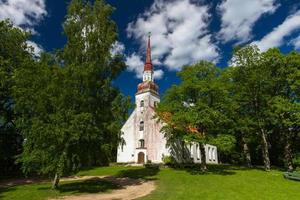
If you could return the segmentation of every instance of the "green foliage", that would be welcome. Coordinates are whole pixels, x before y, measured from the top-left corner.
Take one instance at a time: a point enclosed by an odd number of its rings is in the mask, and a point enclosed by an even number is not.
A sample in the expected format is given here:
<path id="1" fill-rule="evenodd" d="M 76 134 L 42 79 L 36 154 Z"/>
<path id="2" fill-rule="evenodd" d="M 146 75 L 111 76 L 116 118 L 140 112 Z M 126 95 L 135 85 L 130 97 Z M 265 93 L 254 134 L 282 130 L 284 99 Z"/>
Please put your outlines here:
<path id="1" fill-rule="evenodd" d="M 293 152 L 299 152 L 298 144 L 299 144 L 300 107 L 299 90 L 300 53 L 294 51 L 285 55 L 277 49 L 270 49 L 262 54 L 256 46 L 235 47 L 231 63 L 235 66 L 220 70 L 211 63 L 202 61 L 192 66 L 186 66 L 178 74 L 182 81 L 179 85 L 173 86 L 167 91 L 157 109 L 159 118 L 167 123 L 163 129 L 171 143 L 177 139 L 205 143 L 210 142 L 218 147 L 221 157 L 224 161 L 235 160 L 231 162 L 238 163 L 244 158 L 248 166 L 251 166 L 251 156 L 254 156 L 254 162 L 259 164 L 264 163 L 266 171 L 270 169 L 270 157 L 275 164 L 280 165 L 282 159 L 289 170 L 293 170 Z M 262 155 L 258 155 L 259 149 Z M 275 155 L 270 156 L 270 152 Z"/>
<path id="2" fill-rule="evenodd" d="M 203 158 L 202 167 L 205 171 L 205 159 L 204 144 L 207 143 L 209 138 L 216 135 L 226 127 L 227 127 L 230 121 L 226 114 L 228 97 L 227 99 L 227 90 L 220 77 L 220 70 L 213 63 L 203 61 L 191 66 L 186 66 L 178 74 L 182 81 L 180 85 L 171 87 L 166 93 L 158 107 L 157 112 L 160 119 L 164 120 L 167 124 L 163 128 L 170 143 L 177 139 L 184 141 L 200 143 L 201 153 Z"/>
<path id="3" fill-rule="evenodd" d="M 23 146 L 24 150 L 17 160 L 22 164 L 23 171 L 27 173 L 36 172 L 40 174 L 58 175 L 59 176 L 76 172 L 83 166 L 106 165 L 115 159 L 116 151 L 120 138 L 120 129 L 127 116 L 130 100 L 121 94 L 119 90 L 113 86 L 112 82 L 121 72 L 125 67 L 122 57 L 118 55 L 113 57 L 110 53 L 110 48 L 117 38 L 116 26 L 110 18 L 113 9 L 102 0 L 98 0 L 93 3 L 75 0 L 70 3 L 64 26 L 65 33 L 68 39 L 66 45 L 54 55 L 44 54 L 32 64 L 16 69 L 13 79 L 15 83 L 13 90 L 16 111 L 18 112 L 17 126 L 25 139 Z"/>
<path id="4" fill-rule="evenodd" d="M 169 165 L 170 166 L 175 164 L 176 163 L 175 159 L 171 156 L 164 156 L 163 158 L 163 162 L 165 165 Z"/>
<path id="5" fill-rule="evenodd" d="M 28 35 L 20 30 L 19 28 L 15 28 L 10 22 L 6 21 L 0 21 L 0 159 L 1 167 L 0 176 L 7 176 L 10 174 L 15 174 L 19 172 L 19 167 L 14 164 L 15 160 L 15 156 L 21 152 L 22 138 L 18 132 L 15 126 L 15 121 L 17 117 L 13 109 L 14 100 L 12 98 L 12 88 L 14 84 L 13 75 L 14 70 L 21 67 L 31 64 L 31 56 L 29 51 L 26 45 L 26 40 L 28 39 Z"/>
<path id="6" fill-rule="evenodd" d="M 215 137 L 212 138 L 209 142 L 209 143 L 217 146 L 218 148 L 219 153 L 224 153 L 222 154 L 228 155 L 232 154 L 234 152 L 236 145 L 236 138 L 232 135 L 224 134 L 220 134 Z"/>
<path id="7" fill-rule="evenodd" d="M 299 168 L 300 166 L 300 153 L 298 153 L 294 155 L 293 162 L 296 168 Z"/>
<path id="8" fill-rule="evenodd" d="M 186 136 L 185 139 L 197 141 L 205 141 L 206 139 L 205 134 L 210 134 L 215 132 L 216 124 L 221 124 L 226 123 L 226 116 L 221 112 L 220 112 L 222 104 L 226 91 L 224 91 L 222 85 L 219 81 L 218 77 L 219 71 L 212 63 L 204 62 L 204 61 L 192 66 L 187 66 L 180 72 L 178 74 L 182 81 L 181 85 L 171 87 L 166 93 L 158 108 L 158 112 L 163 120 L 165 113 L 170 113 L 169 124 L 173 124 L 175 129 L 182 132 Z M 198 134 L 186 134 L 184 133 L 189 131 L 189 127 L 194 128 L 200 133 Z"/>

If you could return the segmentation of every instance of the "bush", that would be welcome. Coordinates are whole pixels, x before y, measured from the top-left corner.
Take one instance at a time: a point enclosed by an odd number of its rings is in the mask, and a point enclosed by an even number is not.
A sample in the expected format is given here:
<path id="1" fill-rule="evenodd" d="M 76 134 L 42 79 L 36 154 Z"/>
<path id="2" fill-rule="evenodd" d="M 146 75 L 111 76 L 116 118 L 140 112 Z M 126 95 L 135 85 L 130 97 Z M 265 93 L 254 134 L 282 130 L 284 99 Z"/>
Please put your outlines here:
<path id="1" fill-rule="evenodd" d="M 148 163 L 144 165 L 146 167 L 144 168 L 151 169 L 159 169 L 159 164 L 152 163 Z"/>
<path id="2" fill-rule="evenodd" d="M 295 154 L 293 159 L 293 163 L 295 167 L 295 168 L 299 168 L 300 166 L 300 153 L 296 153 L 298 154 Z"/>
<path id="3" fill-rule="evenodd" d="M 175 163 L 175 161 L 173 157 L 171 156 L 164 156 L 163 159 L 163 163 L 166 165 L 171 166 L 169 165 L 174 165 Z"/>

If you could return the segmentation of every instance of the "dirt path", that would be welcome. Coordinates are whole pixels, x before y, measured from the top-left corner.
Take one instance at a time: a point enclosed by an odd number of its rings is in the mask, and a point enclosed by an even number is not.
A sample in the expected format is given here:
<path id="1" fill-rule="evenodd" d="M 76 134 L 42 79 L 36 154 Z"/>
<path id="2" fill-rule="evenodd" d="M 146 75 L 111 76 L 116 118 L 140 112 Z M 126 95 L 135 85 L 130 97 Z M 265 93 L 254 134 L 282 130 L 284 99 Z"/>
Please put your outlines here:
<path id="1" fill-rule="evenodd" d="M 75 176 L 71 177 L 63 178 L 59 181 L 65 182 L 63 181 L 89 180 L 87 179 L 100 179 L 111 182 L 119 186 L 119 189 L 115 189 L 110 192 L 105 193 L 105 192 L 96 193 L 79 195 L 75 195 L 60 197 L 56 199 L 48 199 L 51 200 L 108 200 L 130 200 L 139 198 L 145 196 L 149 194 L 155 190 L 155 185 L 154 181 L 147 181 L 139 179 L 121 178 L 110 176 Z M 25 184 L 39 183 L 44 182 L 48 182 L 51 180 L 43 179 L 27 179 L 14 179 L 5 181 L 0 183 L 0 187 L 8 187 Z"/>
<path id="2" fill-rule="evenodd" d="M 52 200 L 59 200 L 57 199 L 64 200 L 130 200 L 145 196 L 149 194 L 153 191 L 155 190 L 155 186 L 154 181 L 146 181 L 126 178 L 106 177 L 88 176 L 84 176 L 86 177 L 79 177 L 63 179 L 68 181 L 71 180 L 79 180 L 92 179 L 99 178 L 106 181 L 112 182 L 120 186 L 120 189 L 116 189 L 111 192 L 107 193 L 98 193 L 88 194 L 78 195 L 66 196 L 55 199 L 49 199 Z"/>

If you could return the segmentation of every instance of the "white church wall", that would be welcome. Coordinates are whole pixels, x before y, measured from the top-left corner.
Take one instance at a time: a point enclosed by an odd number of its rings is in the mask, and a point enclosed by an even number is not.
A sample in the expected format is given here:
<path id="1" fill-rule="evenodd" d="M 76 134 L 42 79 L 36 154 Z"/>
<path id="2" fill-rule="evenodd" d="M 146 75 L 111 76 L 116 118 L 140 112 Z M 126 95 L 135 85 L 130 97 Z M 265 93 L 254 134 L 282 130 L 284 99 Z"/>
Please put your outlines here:
<path id="1" fill-rule="evenodd" d="M 190 157 L 191 161 L 192 161 L 195 163 L 201 163 L 201 153 L 200 146 L 199 144 L 194 142 L 189 142 L 191 143 L 186 143 L 185 146 L 188 151 L 188 153 Z M 218 162 L 217 151 L 217 147 L 209 144 L 207 144 L 203 147 L 205 148 L 206 162 L 206 163 L 213 164 L 217 164 Z"/>
<path id="2" fill-rule="evenodd" d="M 134 132 L 135 126 L 132 126 L 133 123 L 134 125 L 134 119 L 136 111 L 137 110 L 134 110 L 126 122 L 123 126 L 121 130 L 122 134 L 123 133 L 122 137 L 125 141 L 125 144 L 122 146 L 120 145 L 117 152 L 117 162 L 121 163 L 126 162 L 135 162 L 135 142 L 136 140 Z"/>
<path id="3" fill-rule="evenodd" d="M 217 148 L 218 147 L 208 144 L 205 145 L 206 157 L 206 163 L 215 164 L 217 164 L 218 163 Z"/>

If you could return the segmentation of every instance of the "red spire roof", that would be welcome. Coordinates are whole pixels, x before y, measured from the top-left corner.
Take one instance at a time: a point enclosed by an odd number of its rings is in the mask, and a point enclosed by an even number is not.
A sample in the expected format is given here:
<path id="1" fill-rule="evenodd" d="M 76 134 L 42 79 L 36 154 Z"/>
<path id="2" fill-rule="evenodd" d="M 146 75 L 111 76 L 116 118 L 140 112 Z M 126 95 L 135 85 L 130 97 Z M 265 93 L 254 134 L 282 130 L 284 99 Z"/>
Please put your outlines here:
<path id="1" fill-rule="evenodd" d="M 153 71 L 153 69 L 151 57 L 151 50 L 150 37 L 151 37 L 149 32 L 148 39 L 147 50 L 146 57 L 146 61 L 144 67 L 144 71 Z"/>

